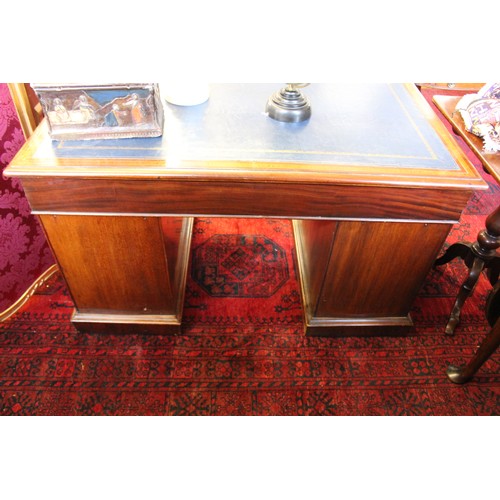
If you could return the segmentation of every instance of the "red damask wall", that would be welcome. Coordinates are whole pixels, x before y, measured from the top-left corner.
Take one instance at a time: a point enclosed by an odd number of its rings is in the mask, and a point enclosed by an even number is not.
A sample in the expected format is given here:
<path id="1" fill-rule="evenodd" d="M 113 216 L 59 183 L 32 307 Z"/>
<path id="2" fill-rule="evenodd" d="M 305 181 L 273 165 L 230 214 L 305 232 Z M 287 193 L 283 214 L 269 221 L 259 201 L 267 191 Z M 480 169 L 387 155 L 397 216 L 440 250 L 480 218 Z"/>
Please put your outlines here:
<path id="1" fill-rule="evenodd" d="M 8 87 L 6 83 L 0 83 L 0 166 L 2 174 L 0 180 L 0 313 L 16 302 L 36 279 L 53 264 L 54 260 L 38 220 L 30 214 L 30 208 L 19 181 L 12 178 L 6 178 L 3 174 L 4 170 L 25 141 Z"/>

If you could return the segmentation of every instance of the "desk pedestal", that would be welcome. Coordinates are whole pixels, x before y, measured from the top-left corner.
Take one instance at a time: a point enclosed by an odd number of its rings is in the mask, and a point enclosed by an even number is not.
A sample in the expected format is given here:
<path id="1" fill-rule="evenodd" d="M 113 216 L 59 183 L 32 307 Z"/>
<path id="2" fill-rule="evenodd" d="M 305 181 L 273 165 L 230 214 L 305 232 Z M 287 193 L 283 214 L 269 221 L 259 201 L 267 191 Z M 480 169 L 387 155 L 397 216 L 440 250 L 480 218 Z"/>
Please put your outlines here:
<path id="1" fill-rule="evenodd" d="M 41 220 L 76 307 L 72 320 L 79 330 L 152 333 L 179 333 L 180 329 L 191 238 L 193 219 L 177 217 L 167 218 L 132 216 L 123 216 L 41 215 Z"/>
<path id="2" fill-rule="evenodd" d="M 409 313 L 412 304 L 433 262 L 434 257 L 441 247 L 450 229 L 450 225 L 446 224 L 391 222 L 295 220 L 294 227 L 305 316 L 306 332 L 310 335 L 326 335 L 400 333 L 407 331 L 413 325 Z"/>

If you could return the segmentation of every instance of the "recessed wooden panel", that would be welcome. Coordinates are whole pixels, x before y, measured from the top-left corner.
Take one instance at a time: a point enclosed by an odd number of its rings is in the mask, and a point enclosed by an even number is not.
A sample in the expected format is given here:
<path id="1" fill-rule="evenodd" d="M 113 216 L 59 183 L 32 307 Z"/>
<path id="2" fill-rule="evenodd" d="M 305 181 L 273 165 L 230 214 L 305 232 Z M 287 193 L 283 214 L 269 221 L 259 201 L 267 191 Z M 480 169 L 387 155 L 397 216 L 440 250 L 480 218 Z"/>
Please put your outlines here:
<path id="1" fill-rule="evenodd" d="M 176 314 L 176 301 L 172 291 L 160 222 L 159 218 L 131 217 L 118 217 L 52 216 L 42 216 L 41 219 L 57 259 L 79 312 L 127 312 L 131 314 Z"/>
<path id="2" fill-rule="evenodd" d="M 187 270 L 189 263 L 189 256 L 194 218 L 170 217 L 162 217 L 161 224 L 171 285 L 174 298 L 177 297 L 177 309 L 180 313 L 182 311 L 185 292 L 185 286 Z"/>
<path id="3" fill-rule="evenodd" d="M 325 271 L 328 267 L 334 234 L 337 223 L 336 221 L 302 220 L 294 220 L 293 223 L 296 249 L 300 271 L 301 284 L 304 307 L 308 317 L 312 316 L 315 312 L 325 277 Z"/>
<path id="4" fill-rule="evenodd" d="M 357 318 L 378 317 L 406 317 L 422 283 L 431 267 L 451 227 L 445 224 L 400 223 L 388 222 L 348 222 L 344 221 L 338 224 L 327 273 L 316 314 L 318 317 Z"/>

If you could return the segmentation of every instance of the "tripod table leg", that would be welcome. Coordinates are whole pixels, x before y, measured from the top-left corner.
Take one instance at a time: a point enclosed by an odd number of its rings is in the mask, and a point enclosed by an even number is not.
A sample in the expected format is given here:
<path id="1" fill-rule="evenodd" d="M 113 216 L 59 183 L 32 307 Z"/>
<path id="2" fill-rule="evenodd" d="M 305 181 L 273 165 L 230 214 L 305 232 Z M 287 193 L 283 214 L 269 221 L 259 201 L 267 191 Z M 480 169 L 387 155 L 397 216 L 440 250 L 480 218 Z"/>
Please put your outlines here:
<path id="1" fill-rule="evenodd" d="M 447 370 L 447 377 L 453 382 L 457 384 L 462 384 L 470 380 L 478 370 L 488 359 L 500 345 L 500 322 L 498 319 L 480 346 L 478 350 L 472 359 L 467 365 L 460 367 L 450 365 Z"/>
<path id="2" fill-rule="evenodd" d="M 473 243 L 459 242 L 453 244 L 449 246 L 445 253 L 434 262 L 434 267 L 440 266 L 446 264 L 450 262 L 454 259 L 458 257 L 462 258 L 465 262 L 468 256 L 473 256 L 471 248 Z"/>
<path id="3" fill-rule="evenodd" d="M 447 325 L 445 331 L 449 335 L 453 334 L 460 318 L 461 308 L 473 290 L 485 265 L 485 261 L 479 258 L 475 258 L 466 279 L 463 283 L 458 294 L 453 308 Z"/>

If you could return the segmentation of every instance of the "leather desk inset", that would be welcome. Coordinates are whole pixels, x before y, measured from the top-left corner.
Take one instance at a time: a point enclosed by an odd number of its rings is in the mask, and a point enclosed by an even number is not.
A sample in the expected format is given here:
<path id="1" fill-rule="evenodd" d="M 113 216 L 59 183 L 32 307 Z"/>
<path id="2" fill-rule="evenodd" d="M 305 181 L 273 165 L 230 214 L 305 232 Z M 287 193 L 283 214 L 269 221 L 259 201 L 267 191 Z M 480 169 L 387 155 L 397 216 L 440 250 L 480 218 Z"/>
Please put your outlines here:
<path id="1" fill-rule="evenodd" d="M 305 89 L 313 107 L 311 120 L 293 125 L 272 120 L 263 113 L 268 97 L 282 84 L 213 84 L 209 101 L 196 107 L 165 106 L 165 126 L 162 138 L 52 143 L 43 122 L 9 167 L 7 174 L 20 177 L 34 213 L 39 215 L 77 307 L 73 319 L 81 328 L 112 324 L 127 331 L 179 331 L 193 216 L 283 217 L 293 219 L 307 334 L 346 334 L 387 333 L 412 327 L 409 310 L 453 223 L 457 222 L 472 192 L 486 186 L 414 85 L 353 85 L 313 84 Z"/>

